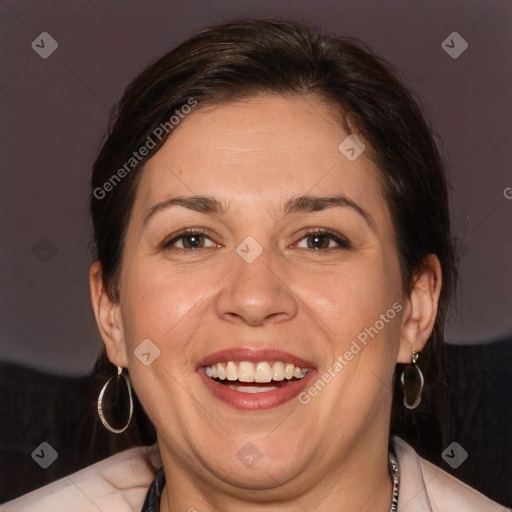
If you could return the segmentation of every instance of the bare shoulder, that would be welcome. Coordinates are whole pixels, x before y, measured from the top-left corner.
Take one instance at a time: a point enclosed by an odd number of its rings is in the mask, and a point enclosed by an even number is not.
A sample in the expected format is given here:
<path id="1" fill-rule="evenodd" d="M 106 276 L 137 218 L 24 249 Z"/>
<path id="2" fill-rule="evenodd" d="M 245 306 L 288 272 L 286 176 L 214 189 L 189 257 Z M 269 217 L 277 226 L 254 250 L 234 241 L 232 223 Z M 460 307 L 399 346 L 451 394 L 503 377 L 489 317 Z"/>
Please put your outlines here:
<path id="1" fill-rule="evenodd" d="M 85 512 L 103 510 L 115 510 L 121 512 L 140 512 L 148 488 L 161 463 L 157 446 L 148 447 L 138 447 L 121 452 L 50 484 L 25 495 L 17 499 L 0 506 L 1 512 L 60 512 L 58 511 Z"/>

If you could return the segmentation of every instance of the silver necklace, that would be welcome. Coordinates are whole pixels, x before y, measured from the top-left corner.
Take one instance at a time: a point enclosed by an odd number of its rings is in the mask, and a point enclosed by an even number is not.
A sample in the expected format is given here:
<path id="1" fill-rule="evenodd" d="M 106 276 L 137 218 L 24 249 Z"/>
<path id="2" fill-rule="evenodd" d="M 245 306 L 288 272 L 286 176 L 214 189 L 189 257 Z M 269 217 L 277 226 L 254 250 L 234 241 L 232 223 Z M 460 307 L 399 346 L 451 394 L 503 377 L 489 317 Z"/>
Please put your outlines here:
<path id="1" fill-rule="evenodd" d="M 400 475 L 398 462 L 395 456 L 392 452 L 389 452 L 389 466 L 391 471 L 393 482 L 392 500 L 391 507 L 389 512 L 397 512 L 398 508 L 398 503 L 400 480 Z"/>

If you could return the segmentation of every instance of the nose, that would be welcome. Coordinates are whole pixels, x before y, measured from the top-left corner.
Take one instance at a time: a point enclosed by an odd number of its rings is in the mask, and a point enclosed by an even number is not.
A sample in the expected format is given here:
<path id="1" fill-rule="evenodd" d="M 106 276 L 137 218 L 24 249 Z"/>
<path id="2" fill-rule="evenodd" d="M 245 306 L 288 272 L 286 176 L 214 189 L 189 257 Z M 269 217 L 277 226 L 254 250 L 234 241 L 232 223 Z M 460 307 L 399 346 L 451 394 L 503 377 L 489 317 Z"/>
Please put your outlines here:
<path id="1" fill-rule="evenodd" d="M 258 326 L 273 322 L 278 322 L 292 319 L 298 312 L 298 302 L 290 287 L 289 273 L 286 272 L 285 264 L 279 265 L 269 250 L 264 250 L 260 256 L 254 261 L 248 262 L 237 254 L 234 255 L 234 266 L 222 282 L 223 286 L 218 295 L 216 305 L 217 313 L 222 319 L 232 322 L 240 322 L 252 326 Z"/>

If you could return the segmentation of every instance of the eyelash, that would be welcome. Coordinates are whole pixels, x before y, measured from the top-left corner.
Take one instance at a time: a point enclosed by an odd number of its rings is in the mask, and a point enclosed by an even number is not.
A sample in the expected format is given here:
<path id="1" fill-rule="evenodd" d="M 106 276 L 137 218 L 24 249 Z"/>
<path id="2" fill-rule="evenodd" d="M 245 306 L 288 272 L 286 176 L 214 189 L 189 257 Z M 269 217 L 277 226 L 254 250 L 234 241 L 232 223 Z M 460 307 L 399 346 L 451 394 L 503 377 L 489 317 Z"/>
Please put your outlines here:
<path id="1" fill-rule="evenodd" d="M 323 249 L 318 249 L 308 248 L 309 250 L 320 251 L 343 249 L 351 249 L 353 244 L 345 237 L 337 232 L 326 229 L 319 229 L 313 229 L 304 233 L 299 240 L 299 242 L 308 237 L 313 236 L 326 236 L 337 243 L 339 247 L 331 247 Z M 189 236 L 198 235 L 205 235 L 208 239 L 207 231 L 201 228 L 189 228 L 173 235 L 170 239 L 166 239 L 161 245 L 161 249 L 165 250 L 169 250 L 171 249 L 178 252 L 194 252 L 204 248 L 177 248 L 173 247 L 174 243 Z"/>

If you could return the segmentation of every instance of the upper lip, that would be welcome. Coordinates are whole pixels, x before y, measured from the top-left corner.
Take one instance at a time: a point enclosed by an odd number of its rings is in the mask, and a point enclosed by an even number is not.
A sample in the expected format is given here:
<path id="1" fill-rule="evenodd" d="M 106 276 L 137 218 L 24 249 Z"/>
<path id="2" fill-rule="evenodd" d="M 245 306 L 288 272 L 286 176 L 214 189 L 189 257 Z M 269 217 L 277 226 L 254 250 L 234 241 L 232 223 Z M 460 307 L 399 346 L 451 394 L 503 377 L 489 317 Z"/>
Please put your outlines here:
<path id="1" fill-rule="evenodd" d="M 202 367 L 209 366 L 216 363 L 226 361 L 246 361 L 250 362 L 271 361 L 281 361 L 286 363 L 290 363 L 303 368 L 314 368 L 313 363 L 295 355 L 277 349 L 265 348 L 237 347 L 222 350 L 211 354 L 207 356 L 198 363 L 196 369 Z"/>

